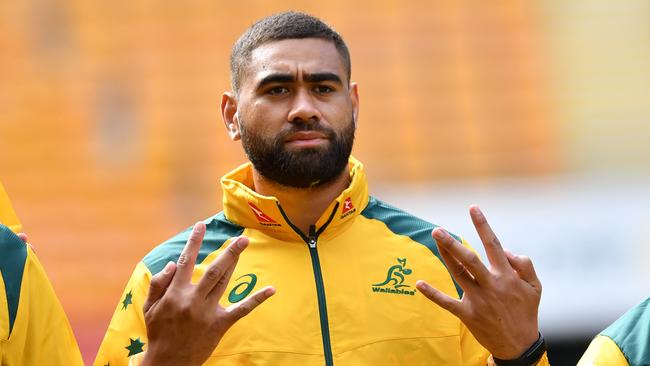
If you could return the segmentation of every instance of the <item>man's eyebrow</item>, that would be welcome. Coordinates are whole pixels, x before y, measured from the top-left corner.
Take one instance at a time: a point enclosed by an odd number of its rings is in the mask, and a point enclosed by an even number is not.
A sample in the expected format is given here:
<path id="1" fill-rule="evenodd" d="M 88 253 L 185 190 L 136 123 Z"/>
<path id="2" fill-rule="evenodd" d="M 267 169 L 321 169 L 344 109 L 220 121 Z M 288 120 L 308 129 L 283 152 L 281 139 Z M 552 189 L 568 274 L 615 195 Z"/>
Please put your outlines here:
<path id="1" fill-rule="evenodd" d="M 330 81 L 342 84 L 342 80 L 341 79 L 337 74 L 328 72 L 324 72 L 320 73 L 304 74 L 304 80 L 308 82 L 317 82 Z"/>
<path id="2" fill-rule="evenodd" d="M 260 80 L 257 84 L 257 89 L 263 88 L 265 86 L 272 83 L 287 83 L 295 81 L 295 77 L 291 74 L 286 74 L 274 73 L 266 76 Z"/>
<path id="3" fill-rule="evenodd" d="M 288 83 L 295 82 L 295 76 L 292 74 L 276 73 L 272 73 L 262 78 L 257 84 L 256 89 L 260 89 L 264 87 L 269 84 L 276 83 Z M 303 77 L 306 82 L 315 83 L 326 81 L 329 81 L 341 84 L 343 84 L 342 80 L 337 74 L 329 72 L 321 72 L 317 73 L 311 73 L 309 74 L 305 73 Z"/>

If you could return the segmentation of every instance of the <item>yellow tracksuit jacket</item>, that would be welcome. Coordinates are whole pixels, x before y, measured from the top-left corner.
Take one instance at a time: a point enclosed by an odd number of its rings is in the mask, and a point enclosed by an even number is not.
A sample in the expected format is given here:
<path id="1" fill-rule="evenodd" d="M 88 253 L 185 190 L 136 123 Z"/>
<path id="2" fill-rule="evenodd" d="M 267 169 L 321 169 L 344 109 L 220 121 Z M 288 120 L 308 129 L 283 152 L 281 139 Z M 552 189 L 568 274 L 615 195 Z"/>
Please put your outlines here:
<path id="1" fill-rule="evenodd" d="M 430 232 L 435 226 L 369 196 L 362 164 L 351 158 L 350 167 L 351 185 L 335 199 L 308 233 L 301 233 L 287 218 L 276 198 L 259 195 L 252 190 L 252 167 L 247 163 L 222 178 L 224 197 L 224 211 L 206 220 L 207 231 L 197 262 L 193 280 L 197 281 L 233 236 L 245 235 L 250 238 L 249 246 L 240 258 L 230 283 L 221 301 L 224 307 L 239 301 L 252 292 L 268 285 L 275 286 L 277 293 L 247 316 L 239 321 L 226 333 L 205 365 L 236 365 L 487 365 L 489 354 L 458 319 L 419 294 L 415 287 L 416 279 L 426 279 L 435 287 L 454 297 L 459 297 L 462 291 L 454 282 L 440 258 Z M 152 275 L 158 273 L 168 262 L 177 260 L 192 229 L 188 229 L 155 248 L 137 266 L 116 309 L 95 361 L 95 365 L 125 366 L 131 357 L 132 365 L 146 350 L 147 338 L 142 309 Z"/>
<path id="2" fill-rule="evenodd" d="M 578 363 L 579 366 L 637 366 L 650 365 L 650 297 L 630 310 L 612 324 L 593 340 L 585 353 Z"/>
<path id="3" fill-rule="evenodd" d="M 0 271 L 2 275 L 0 281 L 0 365 L 5 366 L 34 366 L 49 365 L 74 366 L 83 364 L 77 343 L 67 318 L 58 300 L 43 268 L 35 254 L 13 231 L 17 232 L 22 229 L 0 182 Z"/>

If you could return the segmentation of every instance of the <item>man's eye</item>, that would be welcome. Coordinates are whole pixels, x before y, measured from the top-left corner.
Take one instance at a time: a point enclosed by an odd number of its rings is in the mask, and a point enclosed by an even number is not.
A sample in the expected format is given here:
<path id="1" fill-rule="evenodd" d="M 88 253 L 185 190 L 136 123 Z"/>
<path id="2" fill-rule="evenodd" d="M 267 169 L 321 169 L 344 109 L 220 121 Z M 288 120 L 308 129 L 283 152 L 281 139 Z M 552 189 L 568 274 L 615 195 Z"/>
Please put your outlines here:
<path id="1" fill-rule="evenodd" d="M 271 95 L 279 95 L 284 94 L 288 92 L 288 89 L 284 87 L 275 87 L 268 90 L 267 93 Z"/>
<path id="2" fill-rule="evenodd" d="M 323 94 L 325 94 L 330 93 L 334 91 L 334 89 L 328 86 L 319 86 L 313 89 L 318 93 Z"/>

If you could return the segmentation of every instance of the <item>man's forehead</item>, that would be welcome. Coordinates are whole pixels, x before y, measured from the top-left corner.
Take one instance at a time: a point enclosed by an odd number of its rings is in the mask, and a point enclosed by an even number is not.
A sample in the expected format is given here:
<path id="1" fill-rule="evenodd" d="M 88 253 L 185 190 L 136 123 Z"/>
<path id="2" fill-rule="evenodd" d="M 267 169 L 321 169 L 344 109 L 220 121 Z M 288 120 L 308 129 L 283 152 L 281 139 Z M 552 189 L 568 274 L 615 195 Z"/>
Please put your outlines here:
<path id="1" fill-rule="evenodd" d="M 274 73 L 294 74 L 299 72 L 304 73 L 320 73 L 324 72 L 333 73 L 340 76 L 341 80 L 345 80 L 345 69 L 343 60 L 333 42 L 327 40 L 315 38 L 307 38 L 303 39 L 291 39 L 268 42 L 254 49 L 247 67 L 247 78 L 254 82 Z"/>

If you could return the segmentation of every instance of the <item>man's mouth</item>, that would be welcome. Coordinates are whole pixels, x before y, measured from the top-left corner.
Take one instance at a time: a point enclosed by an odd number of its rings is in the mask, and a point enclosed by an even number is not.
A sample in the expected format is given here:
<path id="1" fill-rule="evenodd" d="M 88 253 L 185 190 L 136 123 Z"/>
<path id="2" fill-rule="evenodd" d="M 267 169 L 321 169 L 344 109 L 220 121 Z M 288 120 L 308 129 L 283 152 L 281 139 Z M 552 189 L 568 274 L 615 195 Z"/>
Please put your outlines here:
<path id="1" fill-rule="evenodd" d="M 327 136 L 321 132 L 315 131 L 302 131 L 291 134 L 285 141 L 287 145 L 298 147 L 314 147 L 319 146 L 325 143 L 329 140 Z"/>

